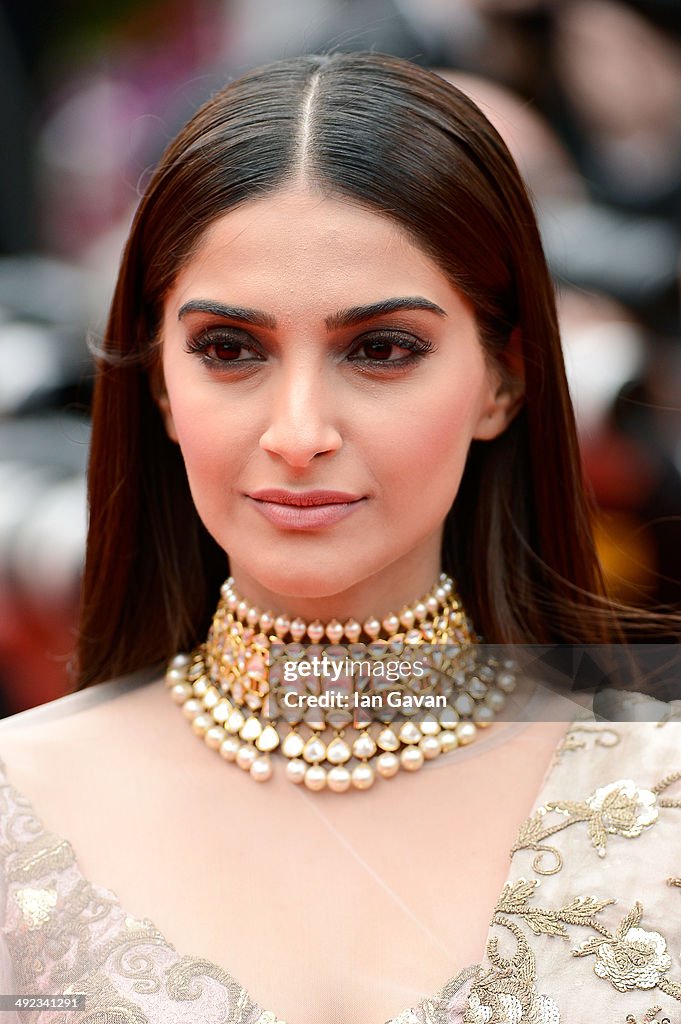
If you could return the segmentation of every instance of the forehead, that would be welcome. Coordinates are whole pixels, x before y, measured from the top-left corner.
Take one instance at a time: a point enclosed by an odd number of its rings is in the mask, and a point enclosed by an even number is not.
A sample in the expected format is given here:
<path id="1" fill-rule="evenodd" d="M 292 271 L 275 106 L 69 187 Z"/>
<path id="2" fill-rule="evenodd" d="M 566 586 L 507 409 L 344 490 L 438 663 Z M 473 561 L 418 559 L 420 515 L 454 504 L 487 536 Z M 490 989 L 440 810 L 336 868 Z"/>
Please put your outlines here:
<path id="1" fill-rule="evenodd" d="M 428 254 L 391 218 L 350 201 L 307 191 L 291 190 L 250 201 L 220 217 L 207 228 L 195 252 L 181 270 L 166 304 L 176 309 L 190 297 L 214 298 L 225 297 L 293 315 L 302 308 L 328 316 L 329 307 L 374 301 L 387 296 L 421 293 L 439 304 L 451 298 L 455 290 Z"/>

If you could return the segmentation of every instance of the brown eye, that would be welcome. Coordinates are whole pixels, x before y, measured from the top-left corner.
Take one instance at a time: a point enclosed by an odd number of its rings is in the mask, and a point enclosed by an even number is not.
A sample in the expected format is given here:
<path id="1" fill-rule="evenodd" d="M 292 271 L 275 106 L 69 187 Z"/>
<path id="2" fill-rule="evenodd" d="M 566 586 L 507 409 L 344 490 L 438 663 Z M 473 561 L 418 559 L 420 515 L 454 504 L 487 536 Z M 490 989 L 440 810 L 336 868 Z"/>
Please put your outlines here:
<path id="1" fill-rule="evenodd" d="M 189 353 L 197 355 L 206 366 L 214 368 L 237 364 L 244 367 L 262 361 L 264 356 L 260 348 L 255 341 L 243 331 L 236 329 L 220 328 L 201 332 L 195 337 L 189 337 L 186 347 Z"/>
<path id="2" fill-rule="evenodd" d="M 369 341 L 363 343 L 362 347 L 369 358 L 373 360 L 388 361 L 393 350 L 396 346 L 392 341 L 381 339 Z"/>
<path id="3" fill-rule="evenodd" d="M 224 362 L 237 361 L 241 355 L 245 350 L 243 345 L 236 343 L 221 342 L 209 344 L 204 351 L 211 357 L 219 361 Z"/>

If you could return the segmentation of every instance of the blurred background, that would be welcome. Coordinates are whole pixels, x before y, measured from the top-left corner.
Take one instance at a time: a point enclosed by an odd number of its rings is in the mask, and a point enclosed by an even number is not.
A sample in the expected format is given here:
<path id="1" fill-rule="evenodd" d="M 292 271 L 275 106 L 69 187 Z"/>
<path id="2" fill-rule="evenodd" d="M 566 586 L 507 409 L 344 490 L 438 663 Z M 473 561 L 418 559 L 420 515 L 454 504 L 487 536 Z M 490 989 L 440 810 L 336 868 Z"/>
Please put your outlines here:
<path id="1" fill-rule="evenodd" d="M 677 0 L 125 0 L 76 3 L 71 0 L 5 0 L 0 12 L 0 110 L 6 133 L 0 172 L 0 716 L 12 713 L 68 693 L 86 523 L 85 480 L 92 373 L 86 336 L 101 333 L 126 231 L 145 180 L 166 144 L 199 104 L 227 81 L 257 63 L 309 51 L 373 49 L 401 56 L 438 70 L 476 100 L 507 141 L 533 193 L 546 249 L 558 288 L 566 360 L 579 423 L 585 473 L 598 503 L 597 538 L 612 594 L 640 605 L 681 602 L 681 347 L 679 305 L 681 230 L 681 3 Z"/>

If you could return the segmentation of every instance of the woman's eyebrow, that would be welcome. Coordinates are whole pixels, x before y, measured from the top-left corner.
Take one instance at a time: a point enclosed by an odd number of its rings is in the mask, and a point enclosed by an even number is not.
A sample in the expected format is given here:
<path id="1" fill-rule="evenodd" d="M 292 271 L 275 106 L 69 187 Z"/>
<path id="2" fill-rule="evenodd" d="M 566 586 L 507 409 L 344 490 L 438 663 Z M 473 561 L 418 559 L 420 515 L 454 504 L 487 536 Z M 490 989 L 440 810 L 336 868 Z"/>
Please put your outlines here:
<path id="1" fill-rule="evenodd" d="M 331 329 L 348 326 L 383 315 L 404 310 L 427 310 L 446 318 L 447 313 L 440 307 L 428 299 L 417 296 L 410 297 L 397 297 L 385 299 L 368 305 L 353 307 L 340 311 L 326 318 L 325 322 L 327 327 Z"/>
<path id="2" fill-rule="evenodd" d="M 328 329 L 336 329 L 356 324 L 383 315 L 406 310 L 423 310 L 433 312 L 442 317 L 447 317 L 446 312 L 436 304 L 426 298 L 418 296 L 388 298 L 367 305 L 351 307 L 339 311 L 325 318 L 325 323 Z M 239 320 L 253 325 L 270 329 L 276 329 L 276 320 L 271 315 L 258 310 L 243 307 L 227 305 L 213 300 L 195 299 L 183 304 L 178 313 L 178 320 L 182 319 L 186 314 L 194 312 L 206 313 L 229 319 Z"/>
<path id="3" fill-rule="evenodd" d="M 212 300 L 197 299 L 188 301 L 182 305 L 178 313 L 178 320 L 182 320 L 185 315 L 193 312 L 208 313 L 228 319 L 238 320 L 257 326 L 272 329 L 276 328 L 276 321 L 272 316 L 260 311 L 243 307 L 226 305 Z"/>

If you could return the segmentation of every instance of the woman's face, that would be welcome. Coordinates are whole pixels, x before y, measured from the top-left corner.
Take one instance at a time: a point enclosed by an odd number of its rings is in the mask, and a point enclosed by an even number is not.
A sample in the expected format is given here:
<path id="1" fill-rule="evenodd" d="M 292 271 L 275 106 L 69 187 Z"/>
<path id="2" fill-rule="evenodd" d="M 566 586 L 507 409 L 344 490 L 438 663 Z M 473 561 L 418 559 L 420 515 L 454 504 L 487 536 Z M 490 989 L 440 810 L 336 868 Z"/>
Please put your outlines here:
<path id="1" fill-rule="evenodd" d="M 483 354 L 472 310 L 427 254 L 388 218 L 350 202 L 295 188 L 247 203 L 213 222 L 165 301 L 162 331 L 162 371 L 154 383 L 169 435 L 180 444 L 195 505 L 204 524 L 228 556 L 238 588 L 258 605 L 315 617 L 380 614 L 422 595 L 439 573 L 443 521 L 456 496 L 472 438 L 490 439 L 505 429 L 513 402 Z"/>

